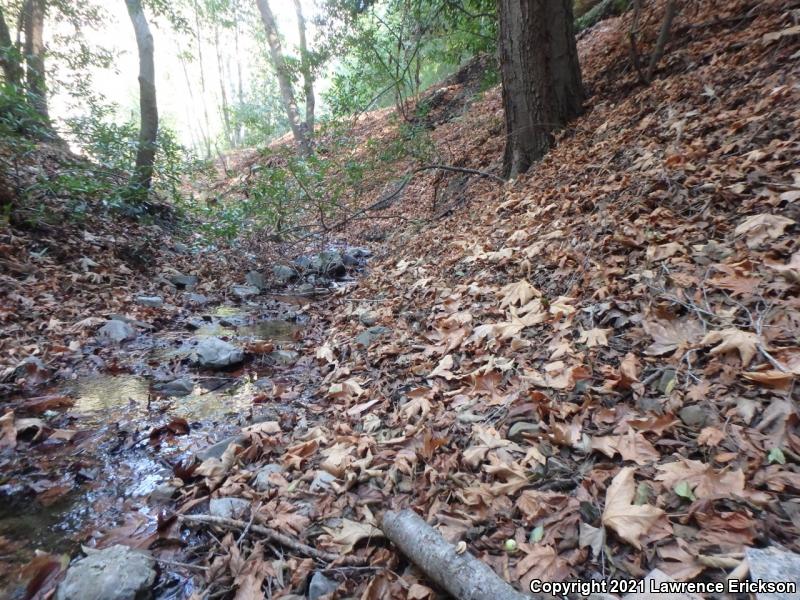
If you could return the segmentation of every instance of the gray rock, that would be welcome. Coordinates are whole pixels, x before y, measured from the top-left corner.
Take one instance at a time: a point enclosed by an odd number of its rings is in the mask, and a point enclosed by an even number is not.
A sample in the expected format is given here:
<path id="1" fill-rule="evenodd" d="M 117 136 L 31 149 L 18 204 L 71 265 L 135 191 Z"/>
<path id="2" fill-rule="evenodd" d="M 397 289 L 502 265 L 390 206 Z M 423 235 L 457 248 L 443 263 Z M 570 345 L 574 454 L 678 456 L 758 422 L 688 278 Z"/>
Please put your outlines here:
<path id="1" fill-rule="evenodd" d="M 275 350 L 268 355 L 272 361 L 279 365 L 288 366 L 294 364 L 298 360 L 299 356 L 297 352 L 289 350 Z"/>
<path id="2" fill-rule="evenodd" d="M 800 555 L 784 551 L 774 547 L 764 548 L 765 549 L 746 548 L 745 553 L 750 569 L 750 579 L 754 581 L 758 580 L 772 582 L 793 582 L 800 590 Z M 755 593 L 756 600 L 783 600 L 787 598 L 797 598 L 795 594 L 777 593 Z"/>
<path id="3" fill-rule="evenodd" d="M 193 293 L 186 293 L 184 297 L 186 302 L 193 305 L 202 306 L 210 302 L 210 298 L 202 294 Z"/>
<path id="4" fill-rule="evenodd" d="M 163 298 L 159 296 L 137 296 L 135 300 L 137 303 L 147 307 L 158 308 L 163 306 Z"/>
<path id="5" fill-rule="evenodd" d="M 348 249 L 348 253 L 360 259 L 364 258 L 368 258 L 372 256 L 372 251 L 366 248 L 360 247 L 354 247 Z"/>
<path id="6" fill-rule="evenodd" d="M 317 255 L 313 256 L 311 260 L 313 269 L 319 273 L 331 277 L 340 276 L 347 272 L 341 255 L 338 251 L 324 251 Z"/>
<path id="7" fill-rule="evenodd" d="M 311 283 L 305 283 L 298 286 L 297 291 L 300 294 L 310 294 L 314 292 L 315 286 Z"/>
<path id="8" fill-rule="evenodd" d="M 292 261 L 293 265 L 298 268 L 302 270 L 306 270 L 312 267 L 312 260 L 305 256 L 300 256 Z"/>
<path id="9" fill-rule="evenodd" d="M 679 412 L 679 418 L 687 427 L 696 428 L 704 426 L 709 421 L 709 415 L 706 409 L 699 405 L 692 405 L 682 408 Z"/>
<path id="10" fill-rule="evenodd" d="M 359 316 L 359 321 L 364 325 L 368 327 L 372 327 L 376 324 L 378 320 L 378 314 L 372 311 L 363 311 Z"/>
<path id="11" fill-rule="evenodd" d="M 318 470 L 309 487 L 310 492 L 321 492 L 329 489 L 332 482 L 336 480 L 336 477 L 324 470 Z"/>
<path id="12" fill-rule="evenodd" d="M 356 256 L 348 251 L 342 254 L 342 261 L 345 266 L 350 267 L 358 266 L 360 263 L 360 259 Z"/>
<path id="13" fill-rule="evenodd" d="M 246 278 L 246 283 L 250 286 L 255 287 L 261 290 L 265 289 L 266 285 L 265 279 L 263 275 L 258 272 L 253 270 L 247 273 Z"/>
<path id="14" fill-rule="evenodd" d="M 116 545 L 92 553 L 74 563 L 68 570 L 65 578 L 57 588 L 56 600 L 146 600 L 152 597 L 152 586 L 156 578 L 155 562 L 149 554 L 120 545 Z"/>
<path id="15" fill-rule="evenodd" d="M 225 341 L 215 337 L 207 337 L 198 341 L 197 345 L 192 354 L 193 361 L 200 367 L 215 368 L 223 368 L 237 364 L 242 362 L 244 357 L 242 350 Z"/>
<path id="16" fill-rule="evenodd" d="M 242 435 L 237 435 L 228 437 L 197 453 L 197 457 L 200 461 L 204 461 L 210 458 L 221 458 L 225 451 L 231 444 L 243 442 L 246 438 Z"/>
<path id="17" fill-rule="evenodd" d="M 198 284 L 199 280 L 197 276 L 191 275 L 176 274 L 168 276 L 168 280 L 177 287 L 186 289 L 187 290 L 191 290 Z"/>
<path id="18" fill-rule="evenodd" d="M 218 517 L 234 519 L 239 519 L 245 517 L 249 512 L 251 505 L 249 501 L 241 498 L 227 497 L 225 498 L 215 498 L 210 500 L 209 505 L 209 514 Z"/>
<path id="19" fill-rule="evenodd" d="M 173 248 L 176 253 L 183 254 L 187 254 L 190 252 L 190 248 L 185 244 L 180 242 L 177 242 L 173 244 Z"/>
<path id="20" fill-rule="evenodd" d="M 308 600 L 317 600 L 323 596 L 334 592 L 339 587 L 339 583 L 324 576 L 320 571 L 315 571 L 310 581 L 308 588 Z"/>
<path id="21" fill-rule="evenodd" d="M 651 586 L 655 586 L 657 588 L 663 584 L 675 584 L 675 580 L 664 572 L 658 569 L 653 569 L 645 578 L 644 583 L 644 592 L 637 592 L 626 594 L 622 600 L 651 600 L 656 597 L 659 600 L 702 600 L 701 597 L 693 594 L 677 592 L 675 593 L 664 593 L 654 594 L 650 592 Z"/>
<path id="22" fill-rule="evenodd" d="M 233 285 L 231 288 L 231 292 L 236 296 L 241 299 L 245 299 L 252 296 L 258 295 L 262 290 L 258 287 L 254 286 Z"/>
<path id="23" fill-rule="evenodd" d="M 136 336 L 136 330 L 129 324 L 123 321 L 117 320 L 108 320 L 99 330 L 99 335 L 104 338 L 112 341 L 118 343 L 128 340 L 134 339 Z"/>
<path id="24" fill-rule="evenodd" d="M 281 473 L 285 470 L 281 465 L 274 463 L 270 463 L 259 469 L 251 485 L 255 489 L 260 492 L 264 492 L 268 491 L 272 484 L 269 480 L 269 476 L 275 473 Z"/>
<path id="25" fill-rule="evenodd" d="M 157 384 L 153 387 L 159 392 L 171 396 L 184 396 L 192 393 L 194 386 L 192 380 L 187 377 L 185 377 L 162 383 Z"/>
<path id="26" fill-rule="evenodd" d="M 384 335 L 391 332 L 391 329 L 383 326 L 375 326 L 367 329 L 358 335 L 355 340 L 357 344 L 364 347 L 368 347 L 379 338 Z"/>
<path id="27" fill-rule="evenodd" d="M 155 487 L 149 496 L 149 500 L 154 503 L 159 504 L 170 502 L 173 496 L 179 487 L 168 482 L 165 482 Z"/>
<path id="28" fill-rule="evenodd" d="M 536 423 L 520 421 L 513 424 L 509 429 L 507 437 L 510 440 L 516 442 L 525 442 L 526 440 L 525 434 L 538 434 L 540 431 L 540 426 Z"/>
<path id="29" fill-rule="evenodd" d="M 294 279 L 297 275 L 296 271 L 292 268 L 288 266 L 282 265 L 275 265 L 273 268 L 273 275 L 276 281 L 283 284 L 288 282 Z"/>

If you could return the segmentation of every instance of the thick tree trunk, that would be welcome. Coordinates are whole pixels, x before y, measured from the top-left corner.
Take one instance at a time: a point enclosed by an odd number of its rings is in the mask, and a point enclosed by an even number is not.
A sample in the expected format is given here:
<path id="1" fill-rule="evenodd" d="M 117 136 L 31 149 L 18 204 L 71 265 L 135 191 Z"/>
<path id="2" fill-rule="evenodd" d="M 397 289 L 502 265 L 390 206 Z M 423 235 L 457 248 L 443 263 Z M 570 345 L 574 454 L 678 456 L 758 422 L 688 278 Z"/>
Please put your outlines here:
<path id="1" fill-rule="evenodd" d="M 26 63 L 26 75 L 27 89 L 30 95 L 32 106 L 45 123 L 49 124 L 49 117 L 47 99 L 43 35 L 45 12 L 46 7 L 45 0 L 27 0 L 24 9 L 24 22 L 25 40 L 24 51 Z"/>
<path id="2" fill-rule="evenodd" d="M 563 128 L 568 121 L 581 113 L 584 96 L 573 28 L 572 0 L 498 0 L 499 24 L 499 45 L 507 135 L 504 168 L 507 177 L 513 177 L 524 172 L 547 152 L 553 143 L 553 132 Z"/>
<path id="3" fill-rule="evenodd" d="M 306 104 L 306 128 L 309 135 L 313 137 L 315 122 L 314 76 L 307 44 L 306 33 L 306 23 L 303 14 L 300 0 L 294 0 L 299 32 L 299 39 L 301 55 L 301 71 L 303 76 L 304 86 L 304 92 Z"/>
<path id="4" fill-rule="evenodd" d="M 18 86 L 22 78 L 22 70 L 18 48 L 12 39 L 2 8 L 0 6 L 0 66 L 2 69 L 4 78 L 7 83 Z"/>
<path id="5" fill-rule="evenodd" d="M 283 103 L 293 135 L 299 146 L 302 155 L 307 156 L 311 155 L 311 145 L 305 123 L 301 122 L 287 67 L 282 53 L 280 41 L 275 20 L 267 0 L 256 0 L 266 32 L 270 50 L 271 57 L 278 81 Z"/>
<path id="6" fill-rule="evenodd" d="M 135 33 L 139 55 L 140 119 L 140 132 L 136 160 L 135 170 L 131 183 L 135 189 L 146 194 L 151 185 L 156 151 L 156 145 L 158 129 L 158 113 L 156 97 L 154 57 L 154 41 L 142 8 L 141 0 L 125 0 L 127 8 Z"/>

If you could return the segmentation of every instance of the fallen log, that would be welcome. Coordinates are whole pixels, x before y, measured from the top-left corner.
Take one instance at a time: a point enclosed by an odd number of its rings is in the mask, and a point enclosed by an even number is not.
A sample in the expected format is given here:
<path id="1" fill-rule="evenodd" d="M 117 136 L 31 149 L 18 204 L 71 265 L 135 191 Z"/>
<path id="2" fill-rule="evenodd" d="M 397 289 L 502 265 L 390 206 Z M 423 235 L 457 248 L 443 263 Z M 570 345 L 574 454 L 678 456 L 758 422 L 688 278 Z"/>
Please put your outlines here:
<path id="1" fill-rule="evenodd" d="M 458 554 L 453 546 L 444 540 L 440 534 L 409 508 L 398 512 L 388 511 L 383 514 L 381 521 L 381 527 L 386 537 L 398 547 L 400 551 L 422 570 L 433 582 L 459 600 L 531 600 L 531 596 L 520 593 L 502 579 L 488 566 L 468 553 Z"/>

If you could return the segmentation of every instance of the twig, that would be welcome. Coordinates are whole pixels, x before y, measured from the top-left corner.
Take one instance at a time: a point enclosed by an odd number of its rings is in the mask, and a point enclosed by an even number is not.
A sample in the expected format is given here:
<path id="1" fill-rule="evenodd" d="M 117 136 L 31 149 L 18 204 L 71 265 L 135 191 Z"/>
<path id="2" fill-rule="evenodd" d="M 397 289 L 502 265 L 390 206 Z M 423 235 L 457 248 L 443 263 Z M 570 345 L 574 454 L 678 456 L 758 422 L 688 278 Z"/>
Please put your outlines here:
<path id="1" fill-rule="evenodd" d="M 302 543 L 288 536 L 262 525 L 252 524 L 249 531 L 262 535 L 267 541 L 274 542 L 304 555 L 328 562 L 337 562 L 343 565 L 352 566 L 366 566 L 366 561 L 360 557 L 352 556 L 345 556 L 320 550 Z M 197 523 L 244 531 L 248 526 L 247 522 L 239 520 L 209 515 L 182 515 L 178 517 L 179 521 L 189 523 Z"/>

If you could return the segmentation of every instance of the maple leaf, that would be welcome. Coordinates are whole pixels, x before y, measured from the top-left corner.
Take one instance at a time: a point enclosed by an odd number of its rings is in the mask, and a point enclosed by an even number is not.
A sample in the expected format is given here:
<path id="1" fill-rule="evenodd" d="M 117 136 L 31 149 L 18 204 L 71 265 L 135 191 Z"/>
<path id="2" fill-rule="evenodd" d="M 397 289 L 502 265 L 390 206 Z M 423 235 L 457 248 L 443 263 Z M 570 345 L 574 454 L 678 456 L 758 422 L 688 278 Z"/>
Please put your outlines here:
<path id="1" fill-rule="evenodd" d="M 424 419 L 429 413 L 432 407 L 430 400 L 433 395 L 433 390 L 426 388 L 418 388 L 408 393 L 409 401 L 404 404 L 400 409 L 399 414 L 407 421 L 411 421 L 415 416 L 419 415 L 419 420 Z"/>
<path id="2" fill-rule="evenodd" d="M 607 335 L 614 330 L 610 329 L 592 328 L 594 329 L 582 331 L 579 339 L 579 343 L 584 343 L 589 348 L 600 346 L 608 346 L 608 342 Z"/>
<path id="3" fill-rule="evenodd" d="M 785 228 L 796 223 L 793 220 L 785 217 L 764 213 L 765 214 L 754 215 L 747 218 L 735 228 L 734 233 L 737 236 L 745 236 L 748 248 L 756 248 L 769 239 L 775 239 L 783 235 Z"/>
<path id="4" fill-rule="evenodd" d="M 503 298 L 500 305 L 503 308 L 517 304 L 521 306 L 526 304 L 535 297 L 541 297 L 541 292 L 528 283 L 526 280 L 520 280 L 519 282 L 513 283 L 506 286 L 499 292 Z"/>
<path id="5" fill-rule="evenodd" d="M 433 378 L 439 376 L 449 381 L 457 377 L 451 371 L 454 365 L 454 358 L 449 354 L 444 356 L 434 370 L 430 373 L 429 378 Z"/>
<path id="6" fill-rule="evenodd" d="M 640 538 L 647 533 L 664 514 L 664 510 L 648 504 L 634 506 L 633 501 L 636 492 L 634 477 L 635 469 L 631 467 L 625 467 L 613 479 L 606 493 L 605 507 L 602 516 L 603 525 L 615 531 L 619 537 L 637 548 L 641 549 Z"/>
<path id="7" fill-rule="evenodd" d="M 646 355 L 659 356 L 695 343 L 700 340 L 703 330 L 702 326 L 696 319 L 684 319 L 680 320 L 668 321 L 656 320 L 643 322 L 644 331 L 654 339 L 654 343 L 644 350 Z"/>
<path id="8" fill-rule="evenodd" d="M 526 554 L 516 565 L 516 579 L 523 588 L 528 588 L 533 579 L 551 582 L 563 581 L 571 576 L 571 569 L 568 562 L 559 556 L 557 550 L 551 546 L 539 544 L 520 544 L 518 548 Z"/>
<path id="9" fill-rule="evenodd" d="M 715 355 L 733 351 L 737 351 L 741 357 L 743 367 L 747 367 L 750 363 L 757 352 L 759 346 L 762 342 L 761 338 L 756 334 L 739 330 L 735 328 L 728 328 L 723 330 L 709 332 L 701 341 L 701 344 L 705 346 L 713 344 L 719 344 L 710 351 L 710 354 Z"/>

